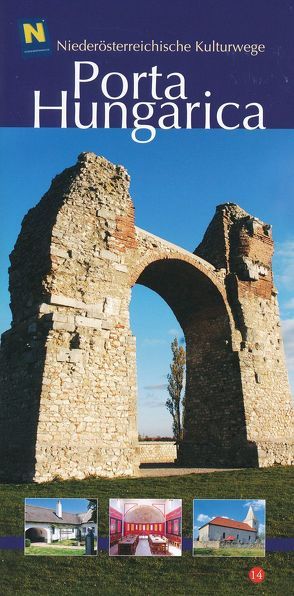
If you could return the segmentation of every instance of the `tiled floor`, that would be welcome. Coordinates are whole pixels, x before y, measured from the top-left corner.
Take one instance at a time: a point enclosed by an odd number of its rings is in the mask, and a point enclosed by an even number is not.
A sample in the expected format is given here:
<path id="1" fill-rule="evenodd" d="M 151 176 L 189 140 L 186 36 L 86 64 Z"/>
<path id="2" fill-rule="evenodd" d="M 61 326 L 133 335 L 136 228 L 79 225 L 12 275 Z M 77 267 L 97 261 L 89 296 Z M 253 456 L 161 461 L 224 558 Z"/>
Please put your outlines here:
<path id="1" fill-rule="evenodd" d="M 181 556 L 181 548 L 171 545 L 169 545 L 168 549 L 171 555 L 176 556 Z"/>
<path id="2" fill-rule="evenodd" d="M 138 556 L 166 556 L 164 555 L 152 555 L 150 548 L 149 543 L 147 538 L 139 537 L 139 541 L 137 546 L 135 555 Z M 169 544 L 168 548 L 169 554 L 166 555 L 168 556 L 181 556 L 181 549 Z M 116 544 L 110 548 L 110 555 L 118 555 L 118 545 Z"/>
<path id="3" fill-rule="evenodd" d="M 112 555 L 118 555 L 118 546 L 119 545 L 115 544 L 114 545 L 110 547 L 109 554 Z"/>

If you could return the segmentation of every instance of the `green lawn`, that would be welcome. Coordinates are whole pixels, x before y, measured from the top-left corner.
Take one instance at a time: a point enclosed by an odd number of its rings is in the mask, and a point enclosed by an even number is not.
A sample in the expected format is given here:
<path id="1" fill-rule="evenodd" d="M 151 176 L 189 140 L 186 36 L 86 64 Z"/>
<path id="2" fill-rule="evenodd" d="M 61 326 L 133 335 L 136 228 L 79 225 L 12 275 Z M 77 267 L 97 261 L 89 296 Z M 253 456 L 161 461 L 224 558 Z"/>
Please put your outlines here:
<path id="1" fill-rule="evenodd" d="M 37 594 L 80 595 L 95 596 L 99 593 L 108 596 L 147 596 L 151 594 L 163 596 L 167 595 L 184 596 L 192 594 L 223 596 L 239 594 L 253 595 L 257 593 L 267 595 L 290 594 L 290 576 L 292 569 L 289 553 L 272 553 L 263 558 L 238 558 L 192 557 L 192 553 L 186 553 L 180 558 L 111 558 L 105 553 L 100 552 L 97 557 L 59 557 L 26 557 L 19 551 L 1 551 L 0 558 L 1 595 L 9 596 L 14 594 L 25 595 Z M 81 481 L 54 482 L 40 485 L 1 485 L 0 490 L 0 535 L 19 535 L 23 534 L 24 497 L 75 497 L 99 499 L 99 534 L 106 537 L 108 531 L 108 501 L 109 497 L 183 498 L 183 536 L 192 536 L 192 498 L 265 498 L 267 502 L 267 536 L 293 536 L 292 495 L 293 470 L 289 467 L 277 467 L 268 469 L 248 469 L 240 471 L 173 477 L 133 479 L 92 479 Z M 267 578 L 263 584 L 252 584 L 248 578 L 248 572 L 254 566 L 263 566 Z"/>
<path id="2" fill-rule="evenodd" d="M 37 555 L 43 556 L 47 555 L 54 556 L 62 556 L 66 555 L 75 556 L 81 556 L 85 554 L 85 549 L 83 548 L 78 549 L 64 548 L 57 547 L 51 546 L 44 547 L 32 546 L 25 548 L 25 555 Z"/>
<path id="3" fill-rule="evenodd" d="M 71 546 L 78 546 L 78 543 L 76 539 L 61 539 L 63 540 L 58 540 L 57 543 L 58 545 Z M 84 542 L 83 543 L 84 545 Z"/>
<path id="4" fill-rule="evenodd" d="M 213 548 L 200 548 L 194 549 L 194 556 L 203 556 L 226 557 L 264 557 L 264 549 L 260 548 L 253 549 L 251 548 L 237 548 L 232 547 L 228 548 L 221 548 L 217 549 Z M 260 563 L 262 566 L 262 561 Z"/>

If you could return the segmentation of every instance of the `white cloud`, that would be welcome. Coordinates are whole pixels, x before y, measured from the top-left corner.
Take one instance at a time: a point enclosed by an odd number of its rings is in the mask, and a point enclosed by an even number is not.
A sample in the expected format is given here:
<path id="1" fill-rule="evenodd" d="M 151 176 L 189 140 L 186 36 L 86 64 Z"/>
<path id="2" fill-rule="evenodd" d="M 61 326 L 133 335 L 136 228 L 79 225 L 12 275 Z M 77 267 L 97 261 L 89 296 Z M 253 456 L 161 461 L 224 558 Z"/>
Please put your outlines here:
<path id="1" fill-rule="evenodd" d="M 263 524 L 259 524 L 258 530 L 258 534 L 260 535 L 265 533 L 265 525 Z"/>
<path id="2" fill-rule="evenodd" d="M 175 337 L 179 337 L 179 335 L 182 335 L 182 330 L 178 328 L 172 328 L 168 330 L 168 335 Z"/>
<path id="3" fill-rule="evenodd" d="M 294 258 L 294 240 L 287 240 L 287 241 L 279 243 L 276 244 L 276 250 L 275 252 L 276 256 L 281 257 L 288 259 Z"/>
<path id="4" fill-rule="evenodd" d="M 294 298 L 292 298 L 287 302 L 286 302 L 284 306 L 286 307 L 284 308 L 290 310 L 294 309 Z"/>
<path id="5" fill-rule="evenodd" d="M 166 390 L 167 388 L 167 383 L 163 384 L 157 384 L 145 386 L 144 387 L 145 390 L 155 391 L 159 391 Z"/>
<path id="6" fill-rule="evenodd" d="M 294 290 L 294 240 L 289 240 L 282 243 L 277 243 L 274 258 L 274 272 L 276 273 L 275 277 L 277 281 L 278 286 L 282 286 L 286 289 L 290 290 Z"/>
<path id="7" fill-rule="evenodd" d="M 256 499 L 247 502 L 242 506 L 244 507 L 248 507 L 251 505 L 254 511 L 264 510 L 265 506 L 265 500 Z"/>
<path id="8" fill-rule="evenodd" d="M 146 407 L 147 408 L 163 408 L 165 405 L 165 401 L 163 401 L 157 397 L 152 393 L 147 393 L 147 394 L 143 396 L 139 396 L 139 401 L 141 409 L 142 408 Z"/>
<path id="9" fill-rule="evenodd" d="M 203 514 L 199 514 L 197 517 L 197 521 L 202 522 L 200 523 L 204 523 L 209 522 L 212 518 L 213 520 L 213 518 L 207 515 Z"/>

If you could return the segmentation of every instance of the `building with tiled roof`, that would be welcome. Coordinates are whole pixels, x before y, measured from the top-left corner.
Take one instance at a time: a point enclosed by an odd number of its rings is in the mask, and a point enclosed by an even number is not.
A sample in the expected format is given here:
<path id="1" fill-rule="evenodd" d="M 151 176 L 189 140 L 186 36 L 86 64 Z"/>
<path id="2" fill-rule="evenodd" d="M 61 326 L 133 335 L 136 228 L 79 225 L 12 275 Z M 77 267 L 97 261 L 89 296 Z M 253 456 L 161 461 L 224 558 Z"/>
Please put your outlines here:
<path id="1" fill-rule="evenodd" d="M 251 506 L 250 506 L 244 520 L 240 521 L 224 517 L 216 517 L 212 519 L 199 528 L 199 541 L 202 542 L 223 540 L 224 541 L 228 540 L 245 543 L 252 543 L 256 541 L 258 530 L 258 521 Z"/>
<path id="2" fill-rule="evenodd" d="M 45 542 L 49 543 L 63 539 L 77 539 L 86 534 L 89 529 L 93 530 L 96 535 L 96 525 L 91 521 L 92 511 L 88 510 L 80 513 L 74 513 L 63 511 L 62 501 L 58 499 L 55 509 L 27 504 L 25 504 L 25 537 L 31 540 L 31 542 Z"/>

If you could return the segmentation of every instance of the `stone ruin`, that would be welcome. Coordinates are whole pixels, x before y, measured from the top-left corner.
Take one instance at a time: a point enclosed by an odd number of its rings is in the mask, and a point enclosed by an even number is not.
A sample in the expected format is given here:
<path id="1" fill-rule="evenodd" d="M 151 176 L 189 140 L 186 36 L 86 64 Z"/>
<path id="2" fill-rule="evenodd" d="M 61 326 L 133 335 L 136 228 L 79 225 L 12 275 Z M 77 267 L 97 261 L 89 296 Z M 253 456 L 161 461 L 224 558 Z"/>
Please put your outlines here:
<path id="1" fill-rule="evenodd" d="M 136 475 L 140 462 L 137 423 L 136 346 L 128 318 L 132 286 L 138 282 L 158 293 L 172 309 L 185 334 L 187 355 L 187 376 L 184 439 L 180 446 L 179 465 L 194 467 L 222 467 L 264 466 L 292 463 L 291 417 L 292 405 L 285 363 L 276 290 L 273 284 L 272 265 L 273 244 L 270 227 L 232 203 L 219 205 L 199 247 L 192 253 L 134 226 L 134 206 L 129 194 L 129 177 L 125 169 L 91 153 L 80 154 L 77 164 L 56 177 L 42 199 L 24 218 L 19 236 L 11 255 L 10 280 L 12 327 L 2 335 L 1 356 L 1 478 L 10 481 L 49 481 L 55 478 L 82 478 L 92 475 L 108 477 Z"/>

